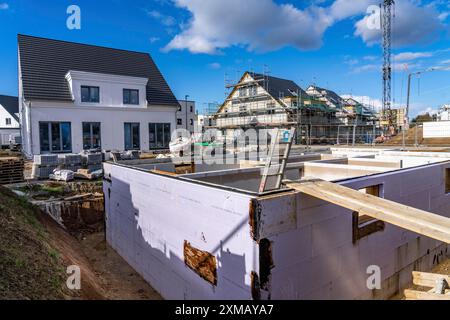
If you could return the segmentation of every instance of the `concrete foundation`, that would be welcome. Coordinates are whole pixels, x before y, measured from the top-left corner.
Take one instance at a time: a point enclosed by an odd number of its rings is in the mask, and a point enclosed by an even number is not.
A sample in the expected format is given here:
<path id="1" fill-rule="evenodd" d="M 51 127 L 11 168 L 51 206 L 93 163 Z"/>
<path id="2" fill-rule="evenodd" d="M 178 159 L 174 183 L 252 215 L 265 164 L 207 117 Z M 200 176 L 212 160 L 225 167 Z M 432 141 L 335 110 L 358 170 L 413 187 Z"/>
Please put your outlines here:
<path id="1" fill-rule="evenodd" d="M 182 175 L 155 173 L 148 170 L 171 171 L 170 163 L 151 164 L 151 168 L 142 167 L 139 163 L 104 163 L 105 177 L 104 185 L 107 241 L 166 299 L 386 299 L 398 293 L 411 282 L 411 270 L 428 271 L 450 253 L 446 244 L 387 223 L 383 228 L 355 240 L 353 236 L 355 227 L 349 210 L 289 189 L 284 189 L 274 192 L 257 193 L 263 163 L 239 164 L 237 169 L 228 167 Z M 447 192 L 445 170 L 450 168 L 450 154 L 402 152 L 389 150 L 346 150 L 332 150 L 333 155 L 316 155 L 300 156 L 288 164 L 285 178 L 294 179 L 312 176 L 358 190 L 379 185 L 380 197 L 444 216 L 450 217 L 450 196 Z M 368 289 L 366 282 L 371 273 L 366 272 L 371 265 L 381 269 L 381 289 Z"/>

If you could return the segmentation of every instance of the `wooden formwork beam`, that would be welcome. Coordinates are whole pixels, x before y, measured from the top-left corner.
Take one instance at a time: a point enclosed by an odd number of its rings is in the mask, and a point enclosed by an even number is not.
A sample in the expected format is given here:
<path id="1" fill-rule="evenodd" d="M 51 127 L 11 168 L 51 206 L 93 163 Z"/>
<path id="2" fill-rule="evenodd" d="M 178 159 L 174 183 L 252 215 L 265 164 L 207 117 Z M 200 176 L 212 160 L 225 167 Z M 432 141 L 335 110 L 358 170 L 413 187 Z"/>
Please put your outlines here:
<path id="1" fill-rule="evenodd" d="M 446 243 L 450 243 L 450 219 L 442 216 L 388 200 L 360 192 L 343 186 L 319 179 L 310 178 L 298 182 L 288 181 L 284 181 L 288 187 L 309 195 L 340 206 L 372 217 L 417 233 L 442 241 Z"/>

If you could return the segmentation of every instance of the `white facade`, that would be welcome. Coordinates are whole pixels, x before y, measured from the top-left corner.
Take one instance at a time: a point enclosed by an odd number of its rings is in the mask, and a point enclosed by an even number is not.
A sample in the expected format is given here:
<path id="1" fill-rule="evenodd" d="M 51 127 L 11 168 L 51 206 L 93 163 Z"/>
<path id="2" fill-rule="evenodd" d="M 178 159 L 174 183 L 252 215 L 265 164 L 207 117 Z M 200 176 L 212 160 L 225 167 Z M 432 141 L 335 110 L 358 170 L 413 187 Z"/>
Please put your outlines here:
<path id="1" fill-rule="evenodd" d="M 440 121 L 436 122 L 427 122 L 423 123 L 423 138 L 450 138 L 450 121 Z"/>
<path id="2" fill-rule="evenodd" d="M 12 138 L 20 135 L 20 125 L 18 121 L 0 104 L 0 147 L 2 146 L 9 145 Z"/>
<path id="3" fill-rule="evenodd" d="M 83 151 L 83 123 L 100 123 L 100 141 L 102 150 L 125 150 L 125 123 L 139 124 L 139 145 L 137 149 L 144 151 L 151 150 L 151 134 L 149 130 L 150 124 L 161 124 L 170 125 L 171 133 L 176 127 L 175 119 L 176 107 L 147 105 L 146 96 L 146 86 L 148 79 L 132 77 L 74 71 L 69 71 L 66 76 L 74 102 L 30 101 L 22 102 L 20 114 L 22 125 L 23 147 L 24 152 L 28 156 L 50 152 L 43 147 L 42 136 L 40 132 L 40 124 L 49 122 L 70 123 L 71 149 L 63 151 L 77 153 Z M 99 87 L 99 103 L 94 103 L 81 102 L 81 86 Z M 139 99 L 138 104 L 132 105 L 124 104 L 123 89 L 138 90 Z M 21 96 L 18 101 L 23 101 Z"/>
<path id="4" fill-rule="evenodd" d="M 180 100 L 178 101 L 180 105 L 180 106 L 176 114 L 177 122 L 177 129 L 184 129 L 188 130 L 191 134 L 194 133 L 195 126 L 196 120 L 196 109 L 195 102 L 193 101 Z"/>

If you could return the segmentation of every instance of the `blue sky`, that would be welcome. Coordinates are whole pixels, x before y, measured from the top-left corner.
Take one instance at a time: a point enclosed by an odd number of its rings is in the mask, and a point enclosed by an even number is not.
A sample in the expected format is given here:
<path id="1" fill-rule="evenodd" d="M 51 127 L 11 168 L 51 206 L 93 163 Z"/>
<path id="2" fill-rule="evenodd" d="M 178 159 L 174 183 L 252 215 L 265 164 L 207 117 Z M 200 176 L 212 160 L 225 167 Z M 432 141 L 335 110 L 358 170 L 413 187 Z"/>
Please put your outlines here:
<path id="1" fill-rule="evenodd" d="M 333 90 L 340 94 L 351 94 L 356 97 L 364 96 L 365 102 L 378 105 L 381 97 L 381 50 L 379 44 L 379 30 L 370 25 L 377 13 L 367 13 L 368 6 L 377 4 L 380 0 L 307 0 L 303 1 L 275 0 L 130 0 L 73 0 L 69 1 L 61 0 L 0 0 L 0 37 L 2 46 L 0 52 L 0 94 L 17 95 L 17 33 L 146 52 L 151 54 L 177 97 L 182 100 L 187 93 L 200 110 L 206 102 L 222 102 L 225 96 L 224 79 L 235 80 L 246 70 L 262 72 L 266 64 L 272 75 L 292 79 L 303 87 L 313 83 Z M 450 66 L 449 0 L 396 0 L 394 32 L 394 101 L 398 106 L 406 103 L 406 76 L 408 72 L 439 66 Z M 440 71 L 426 74 L 412 82 L 412 115 L 450 102 L 450 71 Z M 81 30 L 70 30 L 66 27 L 67 7 L 74 4 L 81 8 Z"/>

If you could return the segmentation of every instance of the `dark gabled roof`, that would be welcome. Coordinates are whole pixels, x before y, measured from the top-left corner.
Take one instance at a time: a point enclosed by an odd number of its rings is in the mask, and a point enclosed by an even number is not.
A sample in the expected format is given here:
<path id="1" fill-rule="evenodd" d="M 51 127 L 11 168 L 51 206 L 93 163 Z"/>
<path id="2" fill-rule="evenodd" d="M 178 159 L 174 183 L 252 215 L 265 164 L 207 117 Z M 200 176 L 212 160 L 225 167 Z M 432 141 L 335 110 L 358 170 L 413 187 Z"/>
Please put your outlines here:
<path id="1" fill-rule="evenodd" d="M 17 115 L 19 113 L 19 109 L 18 98 L 12 96 L 0 95 L 0 103 L 3 107 L 15 120 L 19 122 L 19 119 Z"/>
<path id="2" fill-rule="evenodd" d="M 336 93 L 335 92 L 328 89 L 323 88 L 315 86 L 311 86 L 317 91 L 321 93 L 319 94 L 323 94 L 323 92 L 325 92 L 324 96 L 332 102 L 338 105 L 338 106 L 342 106 L 343 102 L 344 104 L 344 99 L 341 97 Z"/>
<path id="3" fill-rule="evenodd" d="M 295 96 L 293 93 L 301 92 L 302 97 L 308 97 L 305 91 L 301 88 L 293 81 L 285 79 L 264 75 L 256 73 L 249 73 L 255 81 L 264 80 L 259 84 L 265 88 L 268 88 L 269 94 L 276 99 L 283 97 L 290 97 Z"/>
<path id="4" fill-rule="evenodd" d="M 163 105 L 178 106 L 178 103 L 170 88 L 149 54 L 84 44 L 54 40 L 24 35 L 18 35 L 18 39 L 24 98 L 28 100 L 43 100 L 72 101 L 71 93 L 65 76 L 69 70 L 126 76 L 148 78 L 147 91 L 147 100 L 150 105 Z"/>

